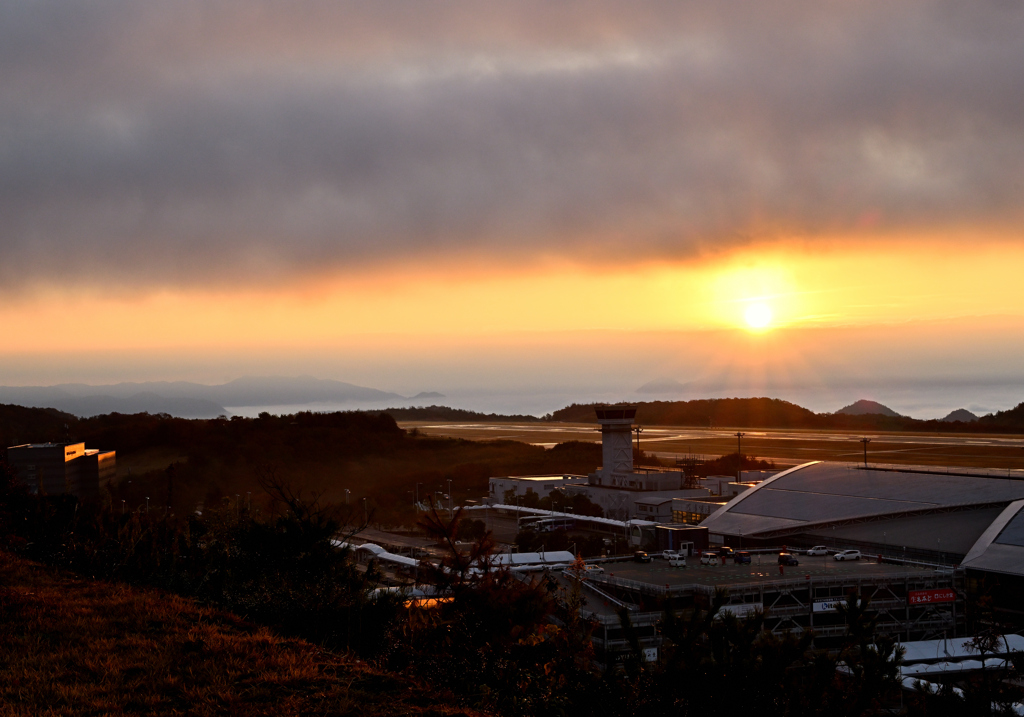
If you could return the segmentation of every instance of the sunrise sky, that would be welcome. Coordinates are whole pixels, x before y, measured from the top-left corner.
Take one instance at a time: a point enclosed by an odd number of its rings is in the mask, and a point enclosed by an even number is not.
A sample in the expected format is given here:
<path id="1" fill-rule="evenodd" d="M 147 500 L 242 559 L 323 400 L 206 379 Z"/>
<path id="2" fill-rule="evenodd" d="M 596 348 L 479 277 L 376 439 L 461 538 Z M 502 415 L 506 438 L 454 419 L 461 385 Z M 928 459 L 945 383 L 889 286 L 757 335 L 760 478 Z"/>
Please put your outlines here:
<path id="1" fill-rule="evenodd" d="M 1024 5 L 1014 2 L 467 2 L 1 1 L 0 14 L 0 385 L 183 379 L 212 383 L 249 375 L 316 375 L 409 394 L 433 389 L 475 408 L 550 410 L 566 399 L 624 398 L 652 379 L 693 382 L 693 395 L 775 395 L 826 411 L 863 396 L 926 419 L 961 405 L 983 413 L 1024 402 Z"/>

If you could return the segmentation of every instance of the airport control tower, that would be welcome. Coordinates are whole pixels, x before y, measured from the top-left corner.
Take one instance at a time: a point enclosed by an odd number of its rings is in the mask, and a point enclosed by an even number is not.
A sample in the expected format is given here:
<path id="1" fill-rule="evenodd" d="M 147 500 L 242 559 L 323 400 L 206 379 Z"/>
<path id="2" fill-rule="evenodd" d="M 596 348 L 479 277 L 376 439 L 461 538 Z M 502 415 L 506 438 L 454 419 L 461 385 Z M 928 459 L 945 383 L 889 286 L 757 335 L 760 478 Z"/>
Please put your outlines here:
<path id="1" fill-rule="evenodd" d="M 598 422 L 601 426 L 602 438 L 602 467 L 599 473 L 609 478 L 614 474 L 622 475 L 634 473 L 632 441 L 632 427 L 636 414 L 637 406 L 604 406 L 596 409 Z"/>

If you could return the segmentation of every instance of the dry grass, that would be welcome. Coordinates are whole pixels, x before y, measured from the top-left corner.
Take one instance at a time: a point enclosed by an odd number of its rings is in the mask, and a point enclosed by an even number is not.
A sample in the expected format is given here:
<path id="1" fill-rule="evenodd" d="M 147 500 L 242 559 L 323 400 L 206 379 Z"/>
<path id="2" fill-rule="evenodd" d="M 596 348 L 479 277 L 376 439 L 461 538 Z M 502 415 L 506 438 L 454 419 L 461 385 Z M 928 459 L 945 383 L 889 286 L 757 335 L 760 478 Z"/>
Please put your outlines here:
<path id="1" fill-rule="evenodd" d="M 0 552 L 0 715 L 264 715 L 437 715 L 474 714 L 445 705 L 443 700 L 412 680 L 375 670 L 359 662 L 323 651 L 303 641 L 284 639 L 229 614 L 203 608 L 185 599 L 155 591 L 81 579 Z"/>

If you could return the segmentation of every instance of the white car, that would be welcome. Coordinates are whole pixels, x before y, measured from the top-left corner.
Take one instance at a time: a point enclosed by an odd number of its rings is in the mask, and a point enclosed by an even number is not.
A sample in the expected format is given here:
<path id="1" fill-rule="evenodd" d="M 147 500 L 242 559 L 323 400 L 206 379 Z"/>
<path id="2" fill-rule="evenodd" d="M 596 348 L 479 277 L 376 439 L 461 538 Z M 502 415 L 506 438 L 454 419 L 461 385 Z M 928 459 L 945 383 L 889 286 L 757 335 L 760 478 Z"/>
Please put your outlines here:
<path id="1" fill-rule="evenodd" d="M 815 546 L 807 550 L 806 553 L 808 556 L 828 555 L 828 549 L 826 546 L 822 546 L 818 545 L 820 546 Z"/>
<path id="2" fill-rule="evenodd" d="M 833 558 L 837 561 L 858 560 L 861 558 L 861 552 L 858 550 L 845 550 L 836 553 Z"/>
<path id="3" fill-rule="evenodd" d="M 660 556 L 667 560 L 673 560 L 679 558 L 679 553 L 674 550 L 663 550 Z"/>

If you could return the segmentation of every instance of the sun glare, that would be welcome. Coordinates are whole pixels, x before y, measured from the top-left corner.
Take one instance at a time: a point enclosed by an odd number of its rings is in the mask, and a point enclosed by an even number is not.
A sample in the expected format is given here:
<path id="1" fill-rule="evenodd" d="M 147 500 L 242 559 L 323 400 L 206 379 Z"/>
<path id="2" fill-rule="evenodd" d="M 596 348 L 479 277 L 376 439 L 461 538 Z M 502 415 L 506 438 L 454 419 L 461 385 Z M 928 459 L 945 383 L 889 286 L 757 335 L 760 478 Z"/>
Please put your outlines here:
<path id="1" fill-rule="evenodd" d="M 745 312 L 745 319 L 749 328 L 757 330 L 762 330 L 768 328 L 772 320 L 772 310 L 764 303 L 760 302 L 756 302 L 749 305 Z"/>

